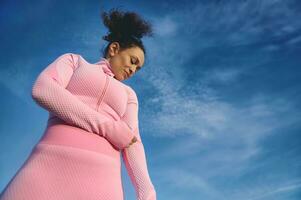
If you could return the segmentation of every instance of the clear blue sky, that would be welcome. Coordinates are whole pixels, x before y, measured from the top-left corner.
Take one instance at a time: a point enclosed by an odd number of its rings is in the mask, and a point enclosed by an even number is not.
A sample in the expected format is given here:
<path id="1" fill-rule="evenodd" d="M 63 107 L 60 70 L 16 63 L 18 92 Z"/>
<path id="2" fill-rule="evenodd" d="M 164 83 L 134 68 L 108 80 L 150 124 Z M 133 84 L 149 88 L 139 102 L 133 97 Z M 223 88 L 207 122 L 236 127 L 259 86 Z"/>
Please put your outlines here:
<path id="1" fill-rule="evenodd" d="M 42 135 L 48 114 L 31 99 L 31 87 L 38 74 L 51 62 L 60 55 L 67 52 L 79 53 L 90 63 L 98 61 L 102 50 L 107 43 L 100 38 L 107 32 L 100 19 L 99 12 L 115 7 L 138 12 L 154 24 L 155 37 L 143 39 L 147 52 L 144 68 L 133 77 L 125 82 L 136 90 L 139 100 L 140 133 L 143 139 L 148 161 L 149 173 L 156 188 L 158 199 L 169 200 L 205 199 L 211 200 L 296 200 L 301 198 L 301 58 L 301 2 L 296 0 L 281 1 L 277 0 L 216 1 L 212 0 L 196 1 L 124 1 L 120 0 L 108 1 L 5 1 L 0 2 L 0 87 L 1 91 L 0 142 L 0 192 L 27 158 L 31 150 Z M 123 164 L 122 173 L 127 199 L 134 199 L 135 193 Z"/>

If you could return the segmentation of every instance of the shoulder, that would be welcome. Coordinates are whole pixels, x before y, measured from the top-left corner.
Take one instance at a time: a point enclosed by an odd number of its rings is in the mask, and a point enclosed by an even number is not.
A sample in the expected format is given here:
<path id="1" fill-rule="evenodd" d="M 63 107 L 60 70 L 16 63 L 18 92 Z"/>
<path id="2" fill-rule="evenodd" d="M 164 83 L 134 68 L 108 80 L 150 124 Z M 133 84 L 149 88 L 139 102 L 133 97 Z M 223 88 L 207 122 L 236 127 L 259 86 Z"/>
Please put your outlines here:
<path id="1" fill-rule="evenodd" d="M 77 59 L 83 56 L 80 55 L 80 54 L 69 52 L 65 53 L 64 53 L 60 55 L 59 54 L 59 58 L 70 59 Z"/>
<path id="2" fill-rule="evenodd" d="M 76 68 L 78 64 L 79 59 L 83 58 L 82 57 L 80 54 L 69 52 L 65 53 L 64 53 L 58 56 L 57 60 L 60 61 L 71 64 L 75 67 L 73 68 Z"/>
<path id="3" fill-rule="evenodd" d="M 125 88 L 127 92 L 128 96 L 128 102 L 133 102 L 138 104 L 138 99 L 137 95 L 135 91 L 131 86 L 127 85 L 125 85 Z"/>

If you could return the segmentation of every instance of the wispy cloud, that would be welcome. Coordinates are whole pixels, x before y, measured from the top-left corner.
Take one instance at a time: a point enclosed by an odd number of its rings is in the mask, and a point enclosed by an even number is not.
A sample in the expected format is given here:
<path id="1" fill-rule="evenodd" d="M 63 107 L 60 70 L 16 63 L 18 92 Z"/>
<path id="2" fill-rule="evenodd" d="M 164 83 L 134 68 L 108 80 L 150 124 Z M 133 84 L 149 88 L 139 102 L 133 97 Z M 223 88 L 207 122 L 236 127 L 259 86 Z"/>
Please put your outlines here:
<path id="1" fill-rule="evenodd" d="M 190 172 L 186 170 L 178 168 L 176 166 L 166 169 L 162 169 L 160 170 L 160 174 L 154 174 L 159 177 L 158 180 L 160 184 L 165 185 L 171 190 L 185 190 L 194 191 L 195 194 L 196 192 L 196 197 L 197 197 L 201 194 L 205 196 L 218 199 L 219 198 L 221 198 L 220 193 L 211 186 L 208 181 L 204 179 L 199 175 L 191 171 Z"/>
<path id="2" fill-rule="evenodd" d="M 167 15 L 162 18 L 157 18 L 153 20 L 157 22 L 156 23 L 154 29 L 154 33 L 157 35 L 165 37 L 172 36 L 175 32 L 179 31 L 177 29 L 177 24 L 173 19 L 169 18 L 171 16 Z"/>
<path id="3" fill-rule="evenodd" d="M 293 1 L 268 0 L 264 1 L 252 0 L 239 2 L 231 1 L 198 1 L 183 4 L 180 8 L 167 10 L 161 17 L 155 13 L 150 17 L 154 23 L 156 38 L 146 38 L 144 43 L 148 52 L 147 65 L 129 82 L 139 80 L 139 84 L 133 84 L 138 94 L 142 93 L 146 96 L 140 96 L 140 120 L 142 128 L 155 139 L 162 139 L 169 142 L 151 144 L 159 154 L 150 155 L 156 170 L 150 168 L 159 189 L 163 186 L 167 193 L 177 191 L 180 195 L 170 199 L 194 199 L 185 196 L 186 192 L 194 196 L 210 200 L 222 199 L 241 200 L 271 199 L 278 195 L 301 190 L 300 181 L 291 181 L 295 178 L 288 173 L 300 168 L 300 163 L 294 164 L 295 168 L 279 175 L 273 174 L 273 179 L 252 179 L 253 173 L 263 174 L 274 168 L 274 162 L 268 157 L 264 157 L 267 147 L 262 145 L 263 140 L 281 130 L 285 133 L 293 125 L 300 123 L 300 119 L 298 99 L 287 96 L 276 85 L 277 93 L 265 88 L 262 83 L 274 86 L 269 77 L 276 75 L 282 81 L 282 72 L 272 73 L 279 66 L 270 66 L 271 62 L 280 59 L 273 53 L 286 48 L 295 47 L 300 44 L 301 14 Z M 95 50 L 100 48 L 103 42 L 99 36 L 105 34 L 106 29 L 100 30 L 104 33 L 98 33 L 95 28 L 99 26 L 101 20 L 89 20 L 77 18 L 75 23 L 60 25 L 64 31 L 58 35 L 67 39 L 78 47 L 80 52 L 88 61 L 93 54 L 96 59 Z M 29 93 L 30 74 L 38 61 L 16 59 L 7 67 L 2 64 L 0 82 L 18 97 L 22 98 Z M 264 78 L 268 81 L 255 85 L 257 81 Z M 83 12 L 81 5 L 77 4 L 77 12 Z M 281 154 L 281 149 L 274 152 Z M 86 16 L 77 13 L 76 16 Z"/>
<path id="4" fill-rule="evenodd" d="M 176 184 L 184 184 L 186 179 L 192 181 L 191 187 L 199 187 L 199 191 L 211 191 L 207 194 L 223 194 L 216 185 L 204 180 L 225 180 L 220 177 L 242 177 L 257 166 L 254 160 L 262 155 L 264 147 L 260 143 L 263 139 L 277 132 L 299 122 L 301 116 L 296 112 L 297 102 L 290 98 L 281 94 L 266 93 L 260 90 L 246 91 L 247 96 L 239 99 L 229 98 L 214 84 L 218 84 L 224 87 L 241 86 L 245 78 L 251 75 L 262 66 L 268 67 L 268 63 L 275 58 L 268 54 L 264 57 L 250 53 L 242 58 L 235 54 L 228 58 L 216 56 L 216 66 L 210 68 L 203 65 L 198 62 L 192 67 L 186 64 L 194 65 L 190 58 L 199 58 L 195 55 L 211 51 L 210 47 L 224 47 L 244 45 L 259 45 L 262 50 L 276 51 L 289 40 L 284 40 L 280 43 L 274 41 L 297 31 L 301 24 L 295 17 L 299 15 L 290 5 L 280 1 L 272 1 L 258 2 L 244 1 L 244 3 L 216 5 L 212 3 L 204 4 L 200 3 L 188 8 L 183 8 L 180 13 L 168 13 L 163 17 L 170 19 L 177 27 L 168 39 L 162 40 L 165 36 L 147 40 L 147 45 L 150 50 L 149 66 L 139 75 L 147 84 L 147 89 L 151 86 L 156 95 L 144 99 L 144 105 L 142 114 L 147 121 L 144 126 L 155 137 L 162 137 L 169 138 L 169 142 L 161 147 L 160 154 L 153 155 L 154 161 L 162 166 L 169 166 L 175 160 L 182 160 L 176 164 L 184 171 L 173 170 L 169 173 L 162 172 L 160 178 L 174 182 L 173 175 L 178 174 L 183 182 Z M 244 199 L 263 194 L 256 189 L 256 184 L 260 187 L 268 182 L 253 184 L 248 194 L 239 193 L 239 198 L 224 191 L 233 199 Z M 161 27 L 163 19 L 157 19 L 156 27 Z M 192 77 L 195 73 L 188 73 L 191 69 L 199 75 L 199 79 Z M 277 187 L 282 188 L 282 185 L 269 188 L 278 192 Z M 238 61 L 229 64 L 225 62 L 231 59 Z M 279 30 L 279 32 L 270 32 L 273 30 Z M 156 112 L 151 111 L 156 107 Z M 201 73 L 194 71 L 199 69 Z M 190 171 L 186 171 L 189 165 Z"/>
<path id="5" fill-rule="evenodd" d="M 193 40 L 198 41 L 198 47 L 205 47 L 219 45 L 243 45 L 255 43 L 263 43 L 266 45 L 276 42 L 281 38 L 285 38 L 290 34 L 298 40 L 299 35 L 294 34 L 299 31 L 300 31 L 301 23 L 299 19 L 301 14 L 294 5 L 295 1 L 273 1 L 275 0 L 261 1 L 256 0 L 254 1 L 244 1 L 240 2 L 226 1 L 218 1 L 198 2 L 196 3 L 183 5 L 181 12 L 175 11 L 177 13 L 167 13 L 168 16 L 163 17 L 176 22 L 177 34 L 180 35 L 187 40 Z M 161 27 L 163 19 L 159 19 L 157 23 L 157 27 Z"/>
<path id="6" fill-rule="evenodd" d="M 278 195 L 278 196 L 282 193 L 287 193 L 292 191 L 297 190 L 301 188 L 301 184 L 300 180 L 295 183 L 284 183 L 278 184 L 272 183 L 274 184 L 268 184 L 264 185 L 260 184 L 258 187 L 254 187 L 245 190 L 234 195 L 237 197 L 234 199 L 239 199 L 244 198 L 242 199 L 250 200 L 277 199 L 277 197 L 273 195 Z"/>
<path id="7" fill-rule="evenodd" d="M 247 128 L 250 133 L 246 135 L 256 132 L 260 135 L 264 132 L 272 131 L 282 125 L 270 125 L 276 121 L 284 125 L 290 121 L 290 123 L 295 122 L 296 116 L 287 119 L 286 122 L 281 122 L 280 115 L 284 112 L 290 112 L 294 110 L 294 106 L 290 99 L 285 99 L 285 97 L 278 97 L 261 94 L 250 94 L 249 102 L 244 102 L 244 106 L 232 104 L 231 102 L 223 101 L 217 89 L 209 86 L 209 83 L 232 84 L 240 84 L 238 81 L 241 76 L 253 72 L 248 69 L 259 65 L 257 63 L 246 60 L 244 66 L 233 66 L 225 68 L 221 68 L 207 69 L 203 66 L 199 66 L 199 70 L 204 70 L 203 75 L 200 80 L 192 83 L 188 83 L 190 77 L 186 77 L 186 72 L 190 70 L 189 66 L 182 65 L 189 60 L 194 51 L 197 51 L 199 47 L 195 45 L 193 38 L 202 38 L 206 40 L 210 38 L 218 38 L 233 37 L 228 35 L 219 35 L 218 37 L 210 35 L 203 35 L 206 29 L 210 30 L 217 34 L 221 31 L 228 30 L 230 34 L 237 34 L 232 30 L 225 27 L 233 27 L 243 20 L 247 21 L 243 24 L 244 32 L 238 34 L 242 41 L 250 42 L 252 38 L 245 38 L 244 34 L 251 33 L 253 29 L 259 29 L 260 35 L 265 33 L 264 19 L 267 14 L 265 11 L 269 11 L 269 16 L 274 19 L 275 26 L 282 25 L 286 32 L 295 30 L 292 28 L 288 28 L 287 21 L 293 28 L 300 24 L 299 20 L 288 21 L 295 17 L 296 13 L 290 14 L 295 11 L 287 4 L 280 1 L 266 1 L 265 3 L 248 1 L 244 1 L 244 3 L 234 4 L 230 3 L 224 4 L 205 4 L 199 3 L 190 8 L 182 9 L 181 13 L 169 13 L 161 19 L 155 20 L 155 27 L 161 27 L 162 22 L 167 18 L 173 21 L 174 26 L 182 28 L 177 29 L 178 35 L 176 45 L 173 40 L 169 40 L 161 41 L 160 38 L 148 40 L 147 43 L 148 47 L 153 50 L 150 55 L 151 67 L 145 69 L 141 76 L 145 81 L 151 84 L 158 93 L 157 97 L 153 99 L 147 99 L 149 104 L 160 104 L 160 110 L 153 119 L 152 123 L 161 130 L 160 133 L 173 134 L 179 130 L 186 130 L 187 133 L 191 133 L 205 137 L 211 137 L 222 132 L 236 134 L 240 133 L 248 127 L 252 126 L 254 130 Z M 192 27 L 199 31 L 189 32 L 185 28 L 189 21 L 189 28 Z M 265 113 L 270 115 L 268 119 L 259 120 L 260 116 Z M 283 20 L 277 15 L 285 13 L 288 13 Z M 265 59 L 258 62 L 262 63 L 270 61 Z M 286 110 L 279 111 L 278 106 Z M 261 39 L 258 34 L 255 39 Z M 202 46 L 202 41 L 197 44 Z M 208 19 L 216 22 L 212 23 Z M 251 5 L 256 6 L 254 9 Z M 273 26 L 272 29 L 277 28 Z"/>

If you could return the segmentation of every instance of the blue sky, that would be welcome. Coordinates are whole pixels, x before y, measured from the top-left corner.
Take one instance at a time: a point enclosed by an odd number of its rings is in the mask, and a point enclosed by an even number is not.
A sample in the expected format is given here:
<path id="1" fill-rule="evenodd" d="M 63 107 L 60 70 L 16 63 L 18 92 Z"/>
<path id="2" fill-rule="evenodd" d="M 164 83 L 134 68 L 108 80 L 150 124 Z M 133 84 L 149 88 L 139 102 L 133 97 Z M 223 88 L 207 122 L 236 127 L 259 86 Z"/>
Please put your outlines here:
<path id="1" fill-rule="evenodd" d="M 42 135 L 48 115 L 46 111 L 35 104 L 30 95 L 32 85 L 40 71 L 61 54 L 68 52 L 78 53 L 92 63 L 98 61 L 102 50 L 107 43 L 100 38 L 107 32 L 100 19 L 98 12 L 115 7 L 138 12 L 153 23 L 155 36 L 143 39 L 147 51 L 144 67 L 133 77 L 125 82 L 136 90 L 139 100 L 140 133 L 143 140 L 147 156 L 149 172 L 156 189 L 158 199 L 186 200 L 191 199 L 222 200 L 296 200 L 301 198 L 301 90 L 301 60 L 300 56 L 301 44 L 301 3 L 296 0 L 281 1 L 277 0 L 216 1 L 212 0 L 196 1 L 117 1 L 42 1 L 2 1 L 0 8 L 0 72 L 1 106 L 0 129 L 0 190 L 2 190 L 26 159 L 33 147 Z M 122 170 L 126 199 L 134 199 L 135 193 L 123 164 Z"/>

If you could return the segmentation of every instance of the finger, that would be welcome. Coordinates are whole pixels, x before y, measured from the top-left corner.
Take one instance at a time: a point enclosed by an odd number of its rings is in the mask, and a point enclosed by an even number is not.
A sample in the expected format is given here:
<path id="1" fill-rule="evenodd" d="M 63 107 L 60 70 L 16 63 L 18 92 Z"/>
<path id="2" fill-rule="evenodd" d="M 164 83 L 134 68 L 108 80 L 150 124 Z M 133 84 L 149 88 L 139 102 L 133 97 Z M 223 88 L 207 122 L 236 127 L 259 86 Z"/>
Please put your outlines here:
<path id="1" fill-rule="evenodd" d="M 131 144 L 130 142 L 126 148 L 130 147 L 132 145 L 132 141 Z"/>
<path id="2" fill-rule="evenodd" d="M 129 147 L 133 144 L 134 144 L 133 140 L 128 146 Z"/>
<path id="3" fill-rule="evenodd" d="M 127 147 L 126 145 L 126 148 L 131 147 L 129 146 L 133 144 L 138 141 L 137 140 L 137 139 L 135 135 L 131 141 Z"/>

